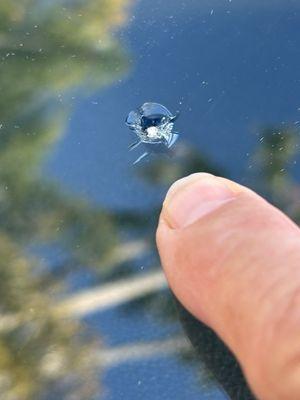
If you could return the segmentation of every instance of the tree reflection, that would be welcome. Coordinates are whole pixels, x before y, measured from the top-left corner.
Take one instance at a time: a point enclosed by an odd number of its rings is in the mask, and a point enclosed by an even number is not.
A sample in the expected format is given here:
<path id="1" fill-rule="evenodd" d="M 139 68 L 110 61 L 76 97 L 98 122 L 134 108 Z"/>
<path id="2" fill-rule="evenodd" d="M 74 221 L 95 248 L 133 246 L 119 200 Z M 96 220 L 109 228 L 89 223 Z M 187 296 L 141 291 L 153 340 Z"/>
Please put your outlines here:
<path id="1" fill-rule="evenodd" d="M 2 0 L 0 7 L 0 113 L 1 117 L 0 126 L 0 255 L 0 390 L 2 399 L 64 398 L 81 399 L 92 398 L 98 388 L 99 359 L 93 363 L 94 351 L 100 344 L 90 337 L 78 322 L 66 317 L 62 319 L 60 313 L 53 308 L 54 301 L 62 290 L 63 279 L 56 279 L 57 268 L 63 275 L 71 264 L 72 268 L 85 263 L 96 268 L 111 265 L 110 258 L 116 254 L 117 232 L 112 216 L 103 210 L 95 208 L 63 191 L 56 184 L 42 181 L 39 169 L 42 161 L 52 144 L 63 132 L 70 101 L 64 101 L 63 95 L 81 85 L 88 87 L 99 87 L 113 80 L 127 69 L 126 55 L 117 42 L 112 38 L 111 31 L 125 20 L 124 8 L 127 4 L 127 0 L 111 0 L 59 1 L 47 2 L 35 0 Z M 49 266 L 41 259 L 32 257 L 28 251 L 28 246 L 50 245 L 63 253 L 63 262 L 56 268 Z"/>
<path id="2" fill-rule="evenodd" d="M 300 206 L 299 202 L 300 188 L 299 184 L 293 176 L 292 172 L 297 163 L 297 157 L 300 151 L 299 130 L 294 127 L 269 127 L 261 131 L 261 144 L 258 148 L 253 158 L 256 170 L 254 174 L 257 189 L 288 214 L 299 224 L 300 222 Z"/>

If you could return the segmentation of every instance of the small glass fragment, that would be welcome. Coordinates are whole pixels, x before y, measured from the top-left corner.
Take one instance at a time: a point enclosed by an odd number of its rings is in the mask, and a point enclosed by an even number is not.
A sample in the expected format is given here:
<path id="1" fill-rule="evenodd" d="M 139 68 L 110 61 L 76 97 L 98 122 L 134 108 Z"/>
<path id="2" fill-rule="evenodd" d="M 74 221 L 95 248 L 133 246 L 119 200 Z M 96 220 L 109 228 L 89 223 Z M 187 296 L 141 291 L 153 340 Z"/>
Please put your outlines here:
<path id="1" fill-rule="evenodd" d="M 148 155 L 152 153 L 168 153 L 168 150 L 174 145 L 177 140 L 179 135 L 173 131 L 174 125 L 174 121 L 178 118 L 178 114 L 174 115 L 163 105 L 156 103 L 145 103 L 136 110 L 130 112 L 126 120 L 127 125 L 137 136 L 138 140 L 129 147 L 131 151 L 142 143 L 146 150 L 133 164 L 136 164 Z"/>

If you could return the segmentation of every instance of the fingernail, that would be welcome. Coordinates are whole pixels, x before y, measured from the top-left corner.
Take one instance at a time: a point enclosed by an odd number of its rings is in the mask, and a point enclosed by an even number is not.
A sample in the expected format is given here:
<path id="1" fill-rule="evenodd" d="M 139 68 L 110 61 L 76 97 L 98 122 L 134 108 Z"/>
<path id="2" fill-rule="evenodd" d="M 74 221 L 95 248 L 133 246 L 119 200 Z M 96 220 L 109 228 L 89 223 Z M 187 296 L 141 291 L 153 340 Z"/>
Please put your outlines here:
<path id="1" fill-rule="evenodd" d="M 232 200 L 236 197 L 236 193 L 220 179 L 210 174 L 206 174 L 198 173 L 182 179 L 172 185 L 165 199 L 163 210 L 164 218 L 171 228 L 177 229 L 186 227 L 192 224 L 201 218 L 217 209 L 226 203 Z"/>

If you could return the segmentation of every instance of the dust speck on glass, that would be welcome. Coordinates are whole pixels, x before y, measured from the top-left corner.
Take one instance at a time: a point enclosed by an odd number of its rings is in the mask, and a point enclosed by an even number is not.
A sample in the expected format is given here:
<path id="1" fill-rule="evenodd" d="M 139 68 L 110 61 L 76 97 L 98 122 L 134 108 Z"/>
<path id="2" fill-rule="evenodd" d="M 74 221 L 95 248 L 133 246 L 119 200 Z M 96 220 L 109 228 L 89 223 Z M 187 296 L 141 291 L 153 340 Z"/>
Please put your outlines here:
<path id="1" fill-rule="evenodd" d="M 179 114 L 174 115 L 164 106 L 160 104 L 151 102 L 147 102 L 135 110 L 130 112 L 126 119 L 126 125 L 137 135 L 137 141 L 130 145 L 128 149 L 133 150 L 141 144 L 143 144 L 145 148 L 144 153 L 133 163 L 136 164 L 148 155 L 152 153 L 165 153 L 170 154 L 169 150 L 176 142 L 179 135 L 174 130 L 174 121 L 178 118 Z"/>

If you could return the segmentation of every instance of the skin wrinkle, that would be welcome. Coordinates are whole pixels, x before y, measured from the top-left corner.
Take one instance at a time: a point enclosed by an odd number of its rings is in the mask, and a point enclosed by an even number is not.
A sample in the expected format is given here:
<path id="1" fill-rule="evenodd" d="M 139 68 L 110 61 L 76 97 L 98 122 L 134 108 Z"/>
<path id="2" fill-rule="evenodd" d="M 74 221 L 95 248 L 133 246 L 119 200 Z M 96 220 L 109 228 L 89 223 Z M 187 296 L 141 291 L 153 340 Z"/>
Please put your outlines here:
<path id="1" fill-rule="evenodd" d="M 288 357 L 287 361 L 284 365 L 284 369 L 281 375 L 284 379 L 284 376 L 288 377 L 293 380 L 294 375 L 297 381 L 299 380 L 300 372 L 300 359 L 299 342 L 297 341 L 296 347 L 294 352 L 293 353 L 290 357 Z"/>
<path id="2" fill-rule="evenodd" d="M 300 360 L 299 338 L 300 330 L 300 286 L 298 281 L 293 288 L 289 288 L 289 282 L 286 283 L 286 291 L 282 295 L 288 301 L 283 302 L 278 298 L 278 305 L 284 304 L 278 309 L 277 307 L 276 317 L 273 322 L 273 329 L 271 333 L 270 342 L 272 346 L 280 346 L 284 349 L 281 354 L 284 355 L 284 358 L 282 367 L 284 371 L 293 361 L 295 366 L 295 360 Z M 296 332 L 296 337 L 291 337 L 290 332 Z M 289 336 L 290 340 L 286 341 Z M 300 364 L 298 366 L 300 369 Z"/>
<path id="3" fill-rule="evenodd" d="M 253 358 L 252 362 L 246 362 L 247 365 L 256 365 L 255 362 L 257 358 L 263 361 L 263 359 L 270 361 L 270 354 L 278 344 L 277 342 L 271 346 L 268 344 L 272 342 L 270 336 L 271 333 L 274 333 L 278 343 L 278 328 L 272 324 L 271 326 L 272 328 L 270 333 L 270 322 L 274 316 L 274 304 L 270 304 L 268 308 L 270 312 L 263 311 L 263 306 L 262 306 L 265 302 L 258 298 L 258 304 L 262 304 L 260 306 L 259 314 L 262 318 L 262 322 L 266 322 L 267 326 L 265 326 L 256 322 L 256 327 L 255 331 L 261 334 L 257 337 L 252 338 L 252 348 Z M 280 325 L 287 320 L 287 316 L 288 314 L 290 319 L 292 314 L 288 313 L 287 315 L 288 310 L 281 312 L 282 318 L 279 323 Z M 270 297 L 272 300 L 272 294 L 276 292 L 275 287 L 270 286 L 268 291 L 269 293 L 263 292 L 267 299 Z M 249 287 L 255 287 L 255 284 L 253 282 L 249 282 Z M 242 299 L 242 294 L 237 294 L 237 298 Z M 282 284 L 281 275 L 278 280 L 279 284 Z M 259 265 L 254 259 L 253 265 Z M 266 380 L 266 373 L 262 373 L 259 375 L 264 375 Z M 260 368 L 267 370 L 267 368 L 263 368 L 263 364 Z M 284 260 L 285 255 L 281 256 Z M 261 354 L 265 352 L 264 351 L 268 352 L 265 354 Z M 299 316 L 299 308 L 298 310 L 298 318 Z M 246 341 L 247 339 L 247 335 L 245 335 Z M 248 331 L 248 338 L 250 334 Z M 274 374 L 276 377 L 276 370 Z M 253 276 L 257 279 L 256 275 Z M 264 271 L 263 267 L 261 271 Z M 253 263 L 250 261 L 251 265 Z M 288 296 L 288 293 L 285 295 Z M 289 253 L 287 250 L 287 254 Z M 255 309 L 254 307 L 251 308 Z M 278 377 L 278 370 L 277 375 Z"/>
<path id="4" fill-rule="evenodd" d="M 299 297 L 298 302 L 300 306 L 300 282 L 296 281 L 291 282 L 288 276 L 286 280 L 286 273 L 282 273 L 275 278 L 277 278 L 267 289 L 260 298 L 260 302 L 263 304 L 267 303 L 270 298 L 271 298 L 275 292 L 277 295 L 277 301 L 276 316 L 278 319 L 278 321 L 274 320 L 274 328 L 277 333 L 284 319 L 286 322 L 286 316 L 291 316 L 291 311 L 296 309 L 295 305 L 297 297 Z M 273 302 L 269 307 L 268 314 L 274 314 L 274 308 L 275 304 Z M 300 308 L 297 308 L 299 320 L 300 318 L 300 313 L 299 315 Z M 288 301 L 282 301 L 282 299 L 288 299 Z"/>
<path id="5" fill-rule="evenodd" d="M 214 291 L 219 294 L 222 294 L 222 297 L 218 296 L 219 309 L 225 307 L 228 302 L 228 293 L 224 292 L 224 285 L 220 283 L 226 278 L 226 274 L 228 274 L 228 271 L 224 271 L 224 267 L 231 264 L 230 259 L 231 255 L 235 253 L 240 245 L 240 242 L 236 242 L 234 238 L 235 234 L 233 231 L 225 231 L 218 239 L 217 247 L 222 246 L 222 242 L 226 242 L 225 250 L 215 252 L 217 256 L 216 256 L 213 263 L 205 271 L 208 276 L 212 286 L 214 286 Z M 217 314 L 219 320 L 222 320 L 218 323 L 213 323 L 213 328 L 218 330 L 223 338 L 225 336 L 229 344 L 235 343 L 234 335 L 234 331 L 230 330 L 230 337 L 228 334 L 228 329 L 226 336 L 222 328 L 225 324 L 224 321 L 228 320 L 227 313 L 220 312 Z M 230 311 L 231 315 L 232 313 L 231 309 Z"/>
<path id="6" fill-rule="evenodd" d="M 222 321 L 219 327 L 217 327 L 219 331 L 223 331 L 222 336 L 228 343 L 234 352 L 237 353 L 236 348 L 246 350 L 245 357 L 249 349 L 249 343 L 247 335 L 245 335 L 245 326 L 248 333 L 254 328 L 253 319 L 250 321 L 248 316 L 245 320 L 244 310 L 247 305 L 248 309 L 250 304 L 254 299 L 244 295 L 248 292 L 248 286 L 251 286 L 249 277 L 252 273 L 252 262 L 250 258 L 244 263 L 236 266 L 234 261 L 231 263 L 227 261 L 228 266 L 233 266 L 232 269 L 228 267 L 219 281 L 219 293 L 222 293 L 222 297 L 220 298 Z M 245 275 L 245 270 L 247 269 L 248 273 L 249 274 Z M 241 275 L 242 281 L 237 278 Z M 230 324 L 231 330 L 228 329 L 228 324 Z M 240 284 L 236 284 L 237 280 Z M 235 282 L 232 284 L 227 282 Z"/>
<path id="7" fill-rule="evenodd" d="M 254 367 L 248 376 L 250 382 L 256 382 L 256 390 L 264 395 L 258 399 L 271 400 L 299 400 L 299 383 L 300 363 L 299 342 L 298 335 L 292 347 L 287 335 L 283 335 L 283 338 L 277 333 L 273 342 L 265 340 L 261 342 L 258 349 L 260 352 L 260 358 L 259 356 L 260 363 L 256 363 L 257 368 Z M 262 338 L 267 339 L 268 335 L 265 333 Z M 288 345 L 288 351 L 282 347 Z M 272 388 L 271 395 L 268 389 Z M 253 362 L 252 366 L 256 366 Z"/>
<path id="8" fill-rule="evenodd" d="M 244 344 L 239 343 L 239 349 L 246 348 L 248 353 L 248 357 L 247 355 L 238 354 L 233 347 L 234 353 L 242 358 L 244 370 L 246 365 L 254 366 L 256 371 L 259 367 L 266 370 L 268 370 L 261 365 L 257 364 L 257 360 L 264 361 L 261 359 L 270 360 L 270 355 L 274 350 L 275 345 L 271 346 L 266 346 L 270 340 L 268 339 L 270 327 L 270 322 L 274 316 L 274 305 L 270 304 L 270 313 L 264 312 L 259 296 L 256 303 L 259 308 L 254 320 L 255 324 L 255 328 L 253 332 L 257 334 L 259 332 L 261 334 L 255 336 L 252 334 L 250 329 L 242 334 L 241 338 L 244 338 Z M 248 259 L 249 264 L 257 266 L 259 270 L 259 262 L 260 257 L 251 259 Z M 243 289 L 240 285 L 240 293 L 235 293 L 235 298 L 241 302 L 243 298 Z M 256 284 L 248 280 L 248 276 L 244 275 L 244 279 L 246 279 L 249 288 L 258 286 Z M 256 321 L 258 314 L 262 321 L 267 323 L 266 327 L 258 321 Z M 231 321 L 237 321 L 237 325 L 240 322 L 238 314 L 236 317 L 231 319 Z M 247 325 L 245 321 L 241 321 L 240 325 L 247 330 Z M 286 259 L 286 256 L 291 252 L 287 248 L 286 254 L 282 255 L 282 259 Z M 247 306 L 249 310 L 256 310 L 257 306 L 253 305 L 251 307 Z M 254 374 L 247 369 L 246 374 L 248 377 Z M 261 351 L 268 348 L 267 354 L 263 355 Z M 261 267 L 260 271 L 264 274 L 267 272 Z M 237 327 L 232 326 L 232 330 L 238 331 Z M 259 375 L 264 375 L 266 380 L 266 373 L 261 372 Z M 254 281 L 259 278 L 254 273 Z M 236 279 L 228 276 L 228 281 Z M 241 309 L 245 310 L 245 306 L 240 304 Z M 272 290 L 270 289 L 270 296 L 272 300 Z M 272 331 L 277 332 L 276 326 Z M 228 303 L 235 304 L 232 300 Z M 245 290 L 245 293 L 249 293 L 249 290 Z M 249 355 L 253 357 L 249 361 Z M 249 346 L 250 342 L 252 345 L 250 349 Z M 236 311 L 235 306 L 232 310 Z M 249 319 L 250 327 L 251 328 L 251 322 Z M 286 320 L 286 314 L 283 320 Z M 251 337 L 251 341 L 249 342 L 249 337 Z M 243 259 L 243 255 L 241 255 L 241 259 Z M 263 277 L 262 281 L 266 281 Z M 268 299 L 268 294 L 265 295 Z M 247 302 L 249 299 L 245 298 Z M 298 310 L 298 316 L 299 314 L 299 308 Z M 247 318 L 249 318 L 250 312 Z M 244 269 L 243 265 L 241 268 Z"/>
<path id="9" fill-rule="evenodd" d="M 225 273 L 223 278 L 220 282 L 220 286 L 227 289 L 226 298 L 231 295 L 232 299 L 227 302 L 228 305 L 234 305 L 234 307 L 229 308 L 228 312 L 231 316 L 232 320 L 239 320 L 239 315 L 236 315 L 236 318 L 232 318 L 237 312 L 239 308 L 237 308 L 234 299 L 239 299 L 240 304 L 243 301 L 251 305 L 255 299 L 255 303 L 259 308 L 259 315 L 263 321 L 267 317 L 262 317 L 268 314 L 268 308 L 274 309 L 271 303 L 269 306 L 269 300 L 274 292 L 274 288 L 272 285 L 265 287 L 264 285 L 261 289 L 260 281 L 265 282 L 270 278 L 270 284 L 274 278 L 270 271 L 263 267 L 268 263 L 262 261 L 264 257 L 260 255 L 258 251 L 253 250 L 252 256 L 242 257 L 229 261 L 230 268 Z M 231 282 L 239 282 L 238 285 L 234 284 L 234 291 L 232 294 L 232 286 L 228 286 L 224 281 Z M 250 298 L 247 294 L 251 287 L 257 289 Z M 263 307 L 267 309 L 263 313 Z M 283 279 L 280 275 L 279 280 Z M 244 251 L 247 252 L 247 246 Z M 245 292 L 247 297 L 243 300 L 245 296 Z M 255 309 L 254 304 L 251 306 Z M 242 264 L 241 260 L 245 260 Z M 259 265 L 263 265 L 260 269 Z M 255 269 L 251 267 L 255 265 Z M 240 249 L 238 254 L 241 254 Z"/>
<path id="10" fill-rule="evenodd" d="M 283 321 L 286 321 L 286 315 L 293 316 L 295 316 L 294 315 L 298 317 L 297 319 L 291 318 L 293 325 L 299 325 L 300 328 L 300 286 L 298 281 L 296 285 L 296 287 L 287 289 L 285 295 L 284 293 L 284 297 L 288 299 L 288 300 L 285 306 L 282 311 L 278 316 L 278 320 L 275 326 L 275 329 L 280 330 L 280 327 L 283 326 Z"/>

